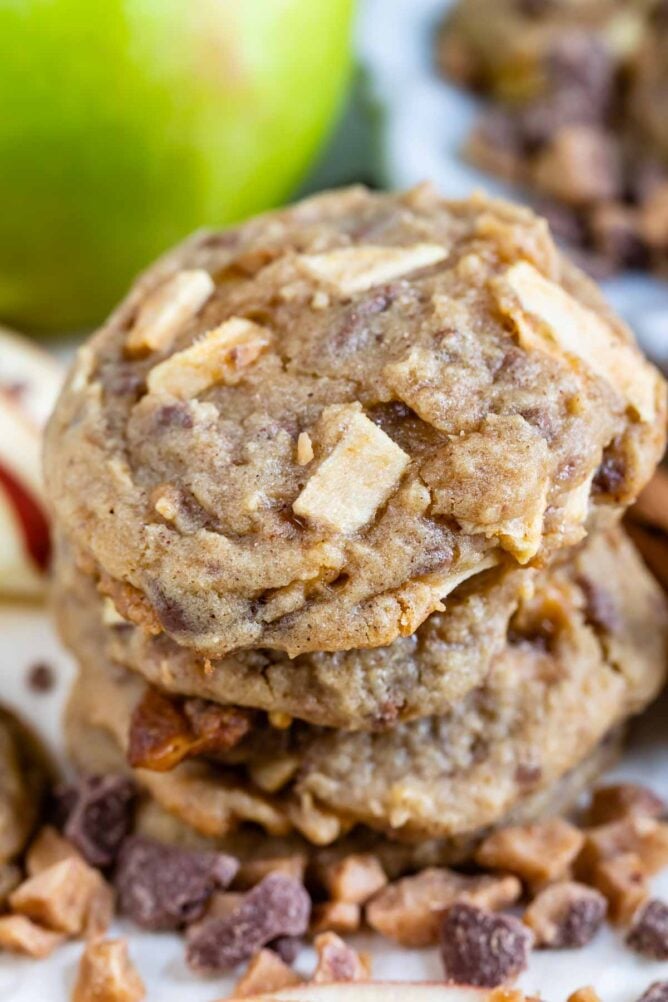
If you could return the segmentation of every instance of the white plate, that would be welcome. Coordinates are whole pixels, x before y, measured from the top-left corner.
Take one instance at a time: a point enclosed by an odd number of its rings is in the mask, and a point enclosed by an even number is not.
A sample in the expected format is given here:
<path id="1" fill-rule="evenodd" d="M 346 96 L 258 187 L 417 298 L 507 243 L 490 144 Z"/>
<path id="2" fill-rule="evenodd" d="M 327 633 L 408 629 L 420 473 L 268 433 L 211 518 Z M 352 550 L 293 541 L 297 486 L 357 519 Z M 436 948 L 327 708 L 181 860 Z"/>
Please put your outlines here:
<path id="1" fill-rule="evenodd" d="M 365 0 L 361 8 L 358 30 L 358 45 L 373 99 L 381 110 L 379 176 L 390 187 L 403 188 L 427 179 L 432 180 L 442 192 L 452 197 L 466 197 L 475 188 L 521 200 L 522 193 L 467 165 L 458 154 L 479 112 L 479 104 L 473 97 L 439 77 L 434 68 L 434 30 L 451 0 Z M 630 324 L 647 353 L 666 368 L 668 364 L 668 283 L 640 273 L 627 273 L 602 283 L 609 301 Z"/>
<path id="2" fill-rule="evenodd" d="M 60 715 L 72 671 L 72 664 L 58 642 L 43 610 L 0 605 L 0 677 L 2 681 L 2 701 L 13 707 L 34 724 L 57 755 L 62 753 L 59 725 Z M 539 993 L 549 1002 L 565 1002 L 569 993 L 585 984 L 594 984 L 605 1002 L 634 1002 L 651 981 L 668 978 L 668 963 L 653 963 L 634 956 L 624 948 L 618 935 L 606 928 L 589 947 L 579 951 L 534 952 L 529 971 L 522 977 L 521 985 L 532 993 Z M 115 931 L 129 937 L 131 953 L 147 985 L 149 1002 L 211 1002 L 230 993 L 232 979 L 201 979 L 190 974 L 183 961 L 183 942 L 178 936 L 146 934 L 120 923 Z M 50 958 L 39 962 L 0 955 L 0 999 L 4 1002 L 67 1002 L 81 948 L 80 944 L 69 944 Z M 633 744 L 615 775 L 646 782 L 668 798 L 668 700 L 642 721 Z M 373 954 L 375 977 L 404 980 L 438 980 L 441 973 L 437 950 L 418 951 L 393 948 L 377 937 L 363 936 L 352 941 Z M 41 660 L 55 667 L 58 684 L 49 694 L 37 694 L 29 690 L 25 680 L 30 667 Z M 305 949 L 298 963 L 305 975 L 313 966 L 313 954 Z M 656 880 L 655 891 L 668 896 L 668 872 Z"/>

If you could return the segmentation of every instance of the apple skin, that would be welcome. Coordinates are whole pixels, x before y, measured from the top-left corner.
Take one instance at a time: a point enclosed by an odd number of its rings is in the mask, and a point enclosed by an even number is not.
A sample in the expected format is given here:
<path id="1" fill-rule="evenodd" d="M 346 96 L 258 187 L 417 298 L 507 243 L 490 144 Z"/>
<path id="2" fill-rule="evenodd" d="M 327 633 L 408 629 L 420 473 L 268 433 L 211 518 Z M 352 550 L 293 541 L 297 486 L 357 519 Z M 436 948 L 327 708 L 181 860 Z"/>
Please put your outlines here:
<path id="1" fill-rule="evenodd" d="M 123 292 L 131 277 L 160 253 L 198 226 L 227 224 L 282 202 L 294 190 L 320 145 L 343 96 L 349 72 L 353 0 L 106 0 L 0 0 L 0 316 L 5 322 L 36 331 L 73 330 L 98 323 Z"/>

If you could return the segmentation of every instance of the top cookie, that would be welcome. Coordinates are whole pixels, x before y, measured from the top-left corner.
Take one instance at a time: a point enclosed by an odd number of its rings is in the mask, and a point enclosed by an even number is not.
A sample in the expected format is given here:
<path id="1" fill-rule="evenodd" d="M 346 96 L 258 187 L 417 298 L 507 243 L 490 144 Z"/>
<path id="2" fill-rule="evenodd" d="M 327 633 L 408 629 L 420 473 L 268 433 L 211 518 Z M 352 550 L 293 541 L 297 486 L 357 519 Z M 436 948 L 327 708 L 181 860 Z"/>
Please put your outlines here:
<path id="1" fill-rule="evenodd" d="M 664 444 L 665 405 L 663 380 L 639 353 L 628 330 L 609 312 L 592 284 L 558 255 L 545 223 L 527 210 L 478 197 L 465 202 L 447 202 L 426 186 L 401 195 L 373 194 L 361 188 L 326 194 L 223 233 L 200 233 L 145 273 L 104 328 L 81 351 L 47 432 L 46 475 L 56 517 L 89 572 L 97 573 L 125 617 L 211 656 L 257 645 L 297 653 L 379 646 L 412 632 L 462 580 L 503 560 L 534 563 L 582 538 L 590 525 L 608 522 L 635 498 L 656 465 Z"/>

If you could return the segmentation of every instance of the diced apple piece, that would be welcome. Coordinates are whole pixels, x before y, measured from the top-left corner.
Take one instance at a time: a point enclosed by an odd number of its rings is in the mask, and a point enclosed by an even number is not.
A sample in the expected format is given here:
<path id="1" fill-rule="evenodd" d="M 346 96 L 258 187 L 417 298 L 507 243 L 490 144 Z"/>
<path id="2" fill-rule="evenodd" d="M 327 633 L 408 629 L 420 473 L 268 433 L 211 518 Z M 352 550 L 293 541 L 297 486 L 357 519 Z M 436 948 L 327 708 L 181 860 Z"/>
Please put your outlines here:
<path id="1" fill-rule="evenodd" d="M 365 291 L 373 287 L 396 279 L 404 275 L 440 262 L 448 256 L 448 250 L 440 244 L 419 243 L 409 246 L 384 246 L 370 245 L 340 248 L 317 254 L 299 256 L 298 263 L 311 278 L 332 286 L 341 294 L 346 296 Z"/>
<path id="2" fill-rule="evenodd" d="M 189 399 L 218 383 L 233 384 L 239 381 L 245 367 L 253 363 L 270 341 L 271 333 L 267 328 L 240 317 L 232 317 L 207 333 L 188 348 L 173 355 L 153 368 L 148 375 L 147 383 L 150 393 L 167 393 L 183 400 Z"/>
<path id="3" fill-rule="evenodd" d="M 631 346 L 625 343 L 606 322 L 592 310 L 584 306 L 558 285 L 547 279 L 527 261 L 512 266 L 493 286 L 502 310 L 515 324 L 521 345 L 531 350 L 542 350 L 559 357 L 570 356 L 579 360 L 621 394 L 642 421 L 651 421 L 655 413 L 656 377 L 653 370 Z"/>
<path id="4" fill-rule="evenodd" d="M 361 412 L 354 410 L 344 432 L 332 451 L 309 480 L 292 506 L 295 514 L 334 532 L 351 533 L 370 521 L 380 505 L 384 503 L 399 480 L 409 461 L 409 457 L 392 439 Z"/>
<path id="5" fill-rule="evenodd" d="M 180 271 L 151 292 L 143 302 L 124 344 L 129 355 L 140 355 L 169 348 L 183 327 L 194 318 L 213 293 L 215 286 L 209 273 L 201 269 Z"/>

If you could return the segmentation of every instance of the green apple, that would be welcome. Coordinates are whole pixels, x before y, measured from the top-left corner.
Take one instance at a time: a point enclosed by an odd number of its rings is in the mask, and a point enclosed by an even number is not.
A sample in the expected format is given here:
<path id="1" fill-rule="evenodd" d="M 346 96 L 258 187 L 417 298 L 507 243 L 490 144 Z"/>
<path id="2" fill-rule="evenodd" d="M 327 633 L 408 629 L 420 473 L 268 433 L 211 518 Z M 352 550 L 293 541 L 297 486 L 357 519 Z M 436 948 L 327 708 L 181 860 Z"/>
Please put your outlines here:
<path id="1" fill-rule="evenodd" d="M 315 154 L 339 104 L 348 76 L 353 0 L 97 0 L 0 0 L 0 321 L 35 330 L 70 330 L 97 323 L 120 295 L 135 271 L 197 226 L 226 224 L 282 202 L 297 185 Z"/>

